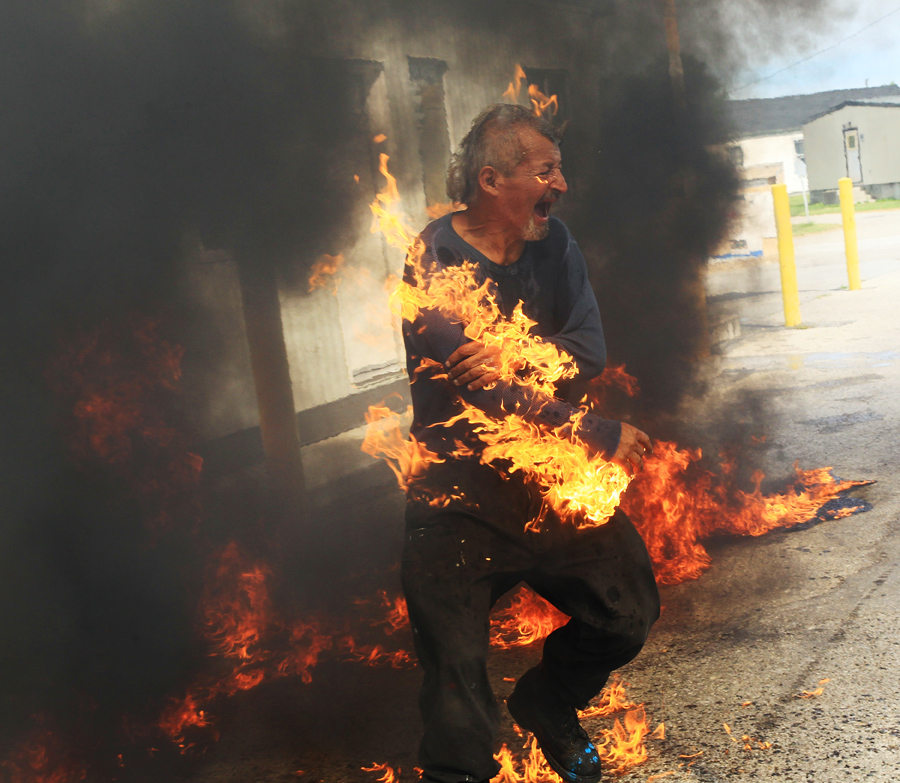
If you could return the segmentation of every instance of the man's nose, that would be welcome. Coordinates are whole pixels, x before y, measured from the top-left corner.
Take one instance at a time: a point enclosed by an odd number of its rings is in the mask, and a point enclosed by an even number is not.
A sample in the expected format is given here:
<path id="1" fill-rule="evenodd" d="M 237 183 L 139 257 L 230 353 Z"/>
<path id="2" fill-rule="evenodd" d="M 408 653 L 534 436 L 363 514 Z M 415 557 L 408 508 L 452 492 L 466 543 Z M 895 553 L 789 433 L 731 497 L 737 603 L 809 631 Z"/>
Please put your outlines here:
<path id="1" fill-rule="evenodd" d="M 568 187 L 565 178 L 561 170 L 557 170 L 554 174 L 554 178 L 552 184 L 553 189 L 557 191 L 561 194 L 567 193 Z"/>

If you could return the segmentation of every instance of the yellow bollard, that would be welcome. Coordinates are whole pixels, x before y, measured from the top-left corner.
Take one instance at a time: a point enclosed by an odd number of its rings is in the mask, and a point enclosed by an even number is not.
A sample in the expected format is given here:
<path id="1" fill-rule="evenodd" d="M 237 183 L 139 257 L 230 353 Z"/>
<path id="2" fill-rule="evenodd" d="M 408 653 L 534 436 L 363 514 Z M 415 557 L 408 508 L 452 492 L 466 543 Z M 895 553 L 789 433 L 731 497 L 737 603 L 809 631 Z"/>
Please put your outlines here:
<path id="1" fill-rule="evenodd" d="M 786 184 L 772 185 L 772 191 L 776 224 L 783 300 L 786 327 L 795 327 L 800 325 L 801 321 L 793 239 L 788 195 Z"/>
<path id="2" fill-rule="evenodd" d="M 850 290 L 859 290 L 861 286 L 859 267 L 859 259 L 854 206 L 852 180 L 847 177 L 839 179 L 839 193 L 844 235 L 846 260 Z"/>

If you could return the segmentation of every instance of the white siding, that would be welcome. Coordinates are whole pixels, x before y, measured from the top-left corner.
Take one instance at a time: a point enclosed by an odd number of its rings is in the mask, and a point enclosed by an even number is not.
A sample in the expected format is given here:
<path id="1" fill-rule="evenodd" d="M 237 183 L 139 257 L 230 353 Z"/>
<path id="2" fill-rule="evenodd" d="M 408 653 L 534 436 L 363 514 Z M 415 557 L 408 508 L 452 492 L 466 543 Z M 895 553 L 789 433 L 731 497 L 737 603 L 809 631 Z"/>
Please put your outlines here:
<path id="1" fill-rule="evenodd" d="M 832 190 L 838 188 L 838 180 L 848 175 L 844 146 L 844 128 L 859 128 L 859 146 L 862 171 L 862 185 L 870 185 L 900 182 L 900 151 L 897 146 L 900 135 L 900 105 L 894 106 L 847 106 L 816 119 L 804 126 L 805 148 L 807 159 L 810 190 Z"/>
<path id="2" fill-rule="evenodd" d="M 784 182 L 787 186 L 789 193 L 800 193 L 803 189 L 803 179 L 797 174 L 796 165 L 797 157 L 796 153 L 795 142 L 803 139 L 803 134 L 800 130 L 796 132 L 740 139 L 739 143 L 743 153 L 743 164 L 746 168 L 763 165 L 779 164 L 783 165 Z"/>

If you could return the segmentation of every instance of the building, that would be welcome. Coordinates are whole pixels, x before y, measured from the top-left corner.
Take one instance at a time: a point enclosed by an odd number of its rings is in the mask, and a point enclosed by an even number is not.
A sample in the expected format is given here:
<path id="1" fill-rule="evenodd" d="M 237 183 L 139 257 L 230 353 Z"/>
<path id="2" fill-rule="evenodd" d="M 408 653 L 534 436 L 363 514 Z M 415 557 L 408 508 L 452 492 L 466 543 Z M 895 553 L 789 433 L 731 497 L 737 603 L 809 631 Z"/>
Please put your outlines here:
<path id="1" fill-rule="evenodd" d="M 821 113 L 804 124 L 803 129 L 811 199 L 816 202 L 836 203 L 838 199 L 837 191 L 839 178 L 849 177 L 857 188 L 872 198 L 900 198 L 900 149 L 897 144 L 900 133 L 900 96 L 871 100 L 847 100 Z"/>
<path id="2" fill-rule="evenodd" d="M 790 194 L 804 191 L 802 158 L 804 151 L 804 123 L 846 102 L 900 97 L 900 86 L 893 84 L 877 87 L 830 91 L 805 95 L 784 96 L 778 98 L 729 101 L 730 120 L 736 137 L 731 149 L 737 162 L 746 167 L 781 163 L 783 167 L 784 181 Z"/>
<path id="3" fill-rule="evenodd" d="M 307 486 L 315 485 L 325 463 L 350 473 L 353 462 L 375 463 L 359 452 L 359 434 L 368 406 L 391 398 L 394 409 L 405 410 L 408 392 L 403 345 L 388 303 L 389 280 L 402 272 L 404 254 L 371 230 L 372 216 L 368 206 L 386 183 L 381 156 L 387 154 L 410 226 L 418 230 L 446 200 L 444 180 L 451 153 L 480 109 L 502 99 L 510 84 L 520 80 L 518 102 L 529 105 L 529 84 L 558 101 L 558 119 L 573 119 L 567 138 L 566 177 L 574 194 L 580 185 L 578 164 L 597 154 L 591 132 L 599 98 L 596 86 L 607 63 L 602 54 L 610 20 L 605 2 L 503 2 L 463 11 L 454 5 L 431 1 L 404 4 L 403 14 L 388 3 L 375 3 L 383 12 L 339 13 L 323 0 L 306 8 L 315 25 L 296 25 L 302 56 L 297 66 L 307 84 L 328 83 L 327 97 L 310 106 L 319 123 L 335 127 L 332 137 L 315 152 L 325 173 L 310 185 L 310 198 L 341 200 L 351 206 L 335 223 L 339 230 L 312 226 L 304 257 L 272 259 L 198 242 L 185 271 L 185 294 L 202 332 L 192 343 L 190 357 L 203 371 L 188 366 L 197 427 L 207 467 L 214 472 L 246 468 L 265 460 L 268 466 L 286 465 L 285 482 L 295 483 L 301 451 Z M 551 4 L 537 36 L 533 17 L 520 11 L 544 12 Z M 318 261 L 323 273 L 315 285 L 309 278 Z M 333 236 L 329 245 L 316 244 L 318 234 Z M 342 128 L 331 121 L 337 115 L 347 118 Z M 277 28 L 270 33 L 275 40 L 286 33 Z M 659 46 L 664 46 L 664 31 L 659 24 Z"/>

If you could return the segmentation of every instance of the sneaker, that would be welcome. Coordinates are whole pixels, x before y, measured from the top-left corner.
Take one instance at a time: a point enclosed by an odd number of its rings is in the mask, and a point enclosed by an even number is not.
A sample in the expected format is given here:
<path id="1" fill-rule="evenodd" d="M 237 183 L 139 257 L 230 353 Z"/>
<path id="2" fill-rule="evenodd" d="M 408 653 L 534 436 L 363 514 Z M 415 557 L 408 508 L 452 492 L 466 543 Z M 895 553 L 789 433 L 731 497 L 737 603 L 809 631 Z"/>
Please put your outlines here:
<path id="1" fill-rule="evenodd" d="M 579 723 L 575 708 L 562 701 L 544 681 L 538 668 L 532 668 L 521 677 L 507 702 L 507 707 L 511 715 L 520 728 L 531 732 L 535 737 L 550 767 L 567 783 L 596 783 L 601 780 L 601 764 L 598 750 Z"/>

